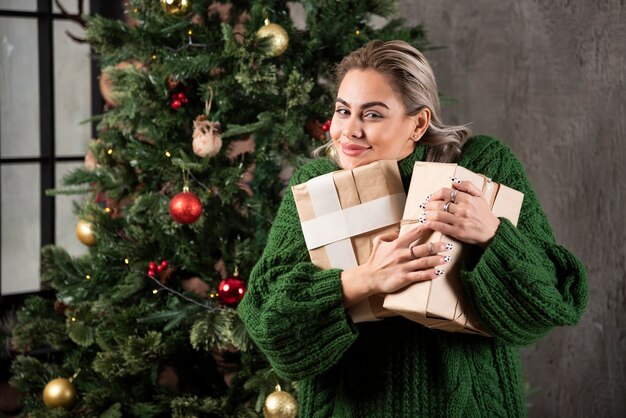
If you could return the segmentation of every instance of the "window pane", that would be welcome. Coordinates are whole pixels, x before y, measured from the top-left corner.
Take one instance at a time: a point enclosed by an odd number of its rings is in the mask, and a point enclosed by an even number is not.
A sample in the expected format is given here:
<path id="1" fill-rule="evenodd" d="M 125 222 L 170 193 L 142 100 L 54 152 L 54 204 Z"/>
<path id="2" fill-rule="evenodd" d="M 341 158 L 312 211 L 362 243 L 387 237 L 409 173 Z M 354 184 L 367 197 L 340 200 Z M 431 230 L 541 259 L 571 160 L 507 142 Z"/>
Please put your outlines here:
<path id="1" fill-rule="evenodd" d="M 56 236 L 55 240 L 56 244 L 68 251 L 71 255 L 76 256 L 87 253 L 87 247 L 77 239 L 75 231 L 78 219 L 73 212 L 73 206 L 72 202 L 75 201 L 80 204 L 84 199 L 84 195 L 58 195 L 56 198 Z M 70 171 L 83 165 L 83 163 L 57 163 L 56 168 L 56 183 L 55 187 L 63 187 L 62 180 L 63 176 Z"/>
<path id="2" fill-rule="evenodd" d="M 85 155 L 90 137 L 90 124 L 79 124 L 91 116 L 90 49 L 88 44 L 79 44 L 72 40 L 64 31 L 68 30 L 75 36 L 80 38 L 84 37 L 84 30 L 78 25 L 72 22 L 62 21 L 55 21 L 53 25 L 54 29 L 54 67 L 56 155 Z"/>
<path id="3" fill-rule="evenodd" d="M 1 188 L 0 198 L 1 204 L 1 287 L 3 295 L 38 291 L 40 287 L 39 266 L 40 260 L 40 169 L 38 164 L 30 164 L 8 165 L 0 166 Z"/>
<path id="4" fill-rule="evenodd" d="M 33 11 L 37 11 L 37 0 L 2 0 L 0 3 L 0 9 L 5 10 Z"/>
<path id="5" fill-rule="evenodd" d="M 39 156 L 39 96 L 37 22 L 32 19 L 10 18 L 0 18 L 0 37 L 2 41 L 0 57 L 0 156 L 7 157 Z"/>

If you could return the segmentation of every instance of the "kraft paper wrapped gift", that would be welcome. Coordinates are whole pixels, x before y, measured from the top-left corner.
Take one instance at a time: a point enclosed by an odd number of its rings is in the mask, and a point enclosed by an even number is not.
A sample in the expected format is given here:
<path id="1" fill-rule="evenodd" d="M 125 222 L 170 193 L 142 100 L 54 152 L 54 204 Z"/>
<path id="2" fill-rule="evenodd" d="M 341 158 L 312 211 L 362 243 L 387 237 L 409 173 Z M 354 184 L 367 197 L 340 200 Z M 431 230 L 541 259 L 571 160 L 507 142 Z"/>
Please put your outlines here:
<path id="1" fill-rule="evenodd" d="M 445 254 L 452 256 L 452 261 L 445 265 L 445 273 L 432 281 L 424 281 L 409 286 L 399 291 L 385 296 L 383 307 L 407 318 L 431 328 L 436 328 L 448 331 L 473 333 L 489 336 L 469 308 L 463 290 L 460 274 L 460 265 L 469 252 L 470 246 L 438 232 L 434 232 L 421 238 L 419 243 L 443 241 L 453 243 L 453 249 Z M 455 164 L 440 163 L 416 162 L 414 168 L 400 231 L 401 236 L 417 225 L 416 221 L 421 215 L 420 204 L 424 202 L 427 196 L 444 187 L 452 188 L 452 176 L 464 181 L 468 180 L 475 184 L 489 204 L 495 216 L 507 218 L 513 225 L 517 224 L 523 199 L 523 194 Z"/>
<path id="2" fill-rule="evenodd" d="M 396 161 L 382 160 L 349 170 L 340 170 L 314 178 L 304 183 L 291 187 L 311 261 L 317 266 L 323 269 L 337 268 L 346 269 L 353 268 L 368 260 L 372 249 L 372 239 L 378 235 L 398 230 L 406 201 L 406 197 Z M 385 295 L 376 295 L 348 309 L 354 322 L 374 321 L 394 314 L 384 310 L 381 306 Z"/>

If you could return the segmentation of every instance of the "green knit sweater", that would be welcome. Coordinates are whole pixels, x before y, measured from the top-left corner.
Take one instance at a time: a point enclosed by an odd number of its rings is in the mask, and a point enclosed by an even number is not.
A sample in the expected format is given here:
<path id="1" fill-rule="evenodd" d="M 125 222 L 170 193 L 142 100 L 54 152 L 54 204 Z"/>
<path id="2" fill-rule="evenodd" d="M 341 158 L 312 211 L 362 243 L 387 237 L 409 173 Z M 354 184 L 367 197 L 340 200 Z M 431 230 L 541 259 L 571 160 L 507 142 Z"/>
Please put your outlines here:
<path id="1" fill-rule="evenodd" d="M 588 300 L 585 268 L 569 251 L 555 243 L 551 229 L 520 163 L 507 147 L 496 139 L 480 136 L 470 138 L 464 147 L 458 164 L 525 193 L 525 197 L 517 229 L 503 218 L 492 242 L 483 250 L 476 248 L 475 258 L 467 261 L 462 271 L 463 284 L 475 311 L 492 337 L 432 330 L 400 317 L 388 318 L 382 321 L 353 324 L 342 303 L 341 269 L 321 270 L 310 262 L 292 194 L 287 191 L 272 227 L 264 253 L 249 278 L 248 290 L 238 309 L 250 335 L 267 357 L 278 374 L 287 379 L 300 381 L 299 416 L 304 417 L 511 417 L 526 416 L 518 347 L 535 342 L 556 326 L 573 325 L 579 320 Z M 290 185 L 302 183 L 312 178 L 338 169 L 335 164 L 324 158 L 308 163 L 294 174 Z M 410 156 L 398 162 L 403 181 L 407 188 L 415 160 L 424 160 L 425 148 L 419 144 Z"/>

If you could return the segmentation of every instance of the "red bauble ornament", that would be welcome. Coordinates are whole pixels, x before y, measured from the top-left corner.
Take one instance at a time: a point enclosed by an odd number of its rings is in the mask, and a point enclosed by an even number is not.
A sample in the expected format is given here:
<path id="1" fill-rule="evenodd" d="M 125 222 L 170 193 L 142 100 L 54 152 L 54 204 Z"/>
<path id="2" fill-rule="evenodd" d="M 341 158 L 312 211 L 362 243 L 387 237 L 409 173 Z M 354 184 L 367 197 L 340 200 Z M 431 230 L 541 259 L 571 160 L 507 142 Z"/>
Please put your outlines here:
<path id="1" fill-rule="evenodd" d="M 227 277 L 220 282 L 218 288 L 218 296 L 220 300 L 224 305 L 232 307 L 236 307 L 243 297 L 246 290 L 245 281 L 236 276 Z"/>
<path id="2" fill-rule="evenodd" d="M 171 106 L 174 109 L 179 109 L 182 105 L 181 101 L 177 99 L 172 101 Z"/>
<path id="3" fill-rule="evenodd" d="M 329 118 L 322 126 L 322 130 L 326 132 L 328 132 L 330 129 L 331 125 L 331 121 Z"/>
<path id="4" fill-rule="evenodd" d="M 198 220 L 202 212 L 202 205 L 198 197 L 194 193 L 190 192 L 185 187 L 184 191 L 174 196 L 170 202 L 169 209 L 170 214 L 175 221 L 184 224 L 191 224 Z"/>

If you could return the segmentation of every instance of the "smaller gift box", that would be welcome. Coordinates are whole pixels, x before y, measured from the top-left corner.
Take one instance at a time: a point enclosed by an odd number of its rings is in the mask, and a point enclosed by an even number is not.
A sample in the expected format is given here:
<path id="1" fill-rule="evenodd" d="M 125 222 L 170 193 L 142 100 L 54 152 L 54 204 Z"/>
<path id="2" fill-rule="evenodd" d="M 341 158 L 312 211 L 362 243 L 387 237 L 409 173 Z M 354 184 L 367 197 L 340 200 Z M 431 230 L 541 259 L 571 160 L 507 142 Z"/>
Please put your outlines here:
<path id="1" fill-rule="evenodd" d="M 349 170 L 340 170 L 311 179 L 305 183 L 293 186 L 292 190 L 308 251 L 312 262 L 321 269 L 339 268 L 344 270 L 355 267 L 367 261 L 372 251 L 372 239 L 378 235 L 398 230 L 406 200 L 397 162 L 392 160 L 382 160 Z M 354 322 L 370 321 L 394 315 L 381 307 L 385 295 L 375 295 L 347 310 Z"/>
<path id="2" fill-rule="evenodd" d="M 452 243 L 454 248 L 445 254 L 452 256 L 452 260 L 444 267 L 445 273 L 436 279 L 416 283 L 396 292 L 386 295 L 382 307 L 428 327 L 454 332 L 474 333 L 489 336 L 469 308 L 463 290 L 460 274 L 460 267 L 463 261 L 471 252 L 472 246 L 461 242 L 438 232 L 434 232 L 420 238 L 418 244 L 441 241 Z M 420 204 L 425 202 L 427 196 L 444 187 L 452 188 L 452 177 L 465 181 L 470 181 L 479 189 L 496 216 L 508 219 L 513 225 L 517 225 L 524 195 L 520 192 L 501 184 L 494 182 L 482 175 L 473 172 L 455 164 L 444 163 L 416 162 L 414 168 L 400 231 L 400 236 L 415 227 L 422 211 Z"/>

